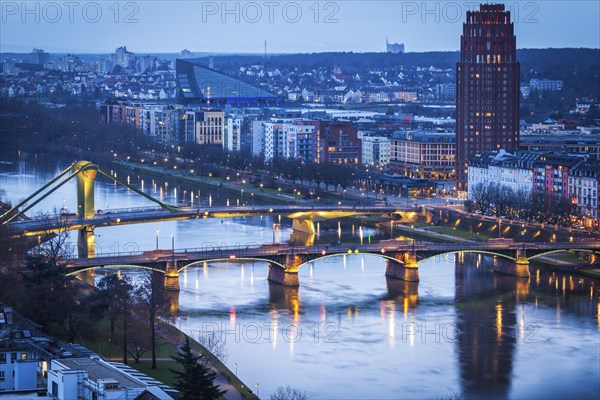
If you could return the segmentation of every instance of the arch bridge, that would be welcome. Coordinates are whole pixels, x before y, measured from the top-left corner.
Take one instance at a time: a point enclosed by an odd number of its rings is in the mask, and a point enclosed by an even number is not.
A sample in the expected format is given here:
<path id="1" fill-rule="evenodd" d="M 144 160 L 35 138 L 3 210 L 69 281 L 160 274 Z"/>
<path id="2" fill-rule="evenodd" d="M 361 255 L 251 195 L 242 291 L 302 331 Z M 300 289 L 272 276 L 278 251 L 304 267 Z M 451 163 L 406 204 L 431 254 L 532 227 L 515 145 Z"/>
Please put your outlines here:
<path id="1" fill-rule="evenodd" d="M 586 252 L 590 254 L 589 263 L 597 262 L 600 249 L 600 241 L 590 241 L 557 243 L 513 244 L 486 242 L 436 243 L 409 241 L 393 241 L 387 240 L 376 244 L 358 245 L 313 246 L 291 246 L 283 243 L 267 244 L 256 246 L 221 246 L 172 250 L 160 250 L 126 253 L 115 253 L 111 255 L 67 260 L 65 264 L 70 274 L 76 274 L 83 271 L 102 267 L 137 267 L 159 271 L 165 274 L 165 283 L 168 289 L 178 290 L 179 286 L 178 276 L 181 270 L 198 263 L 222 261 L 261 261 L 269 264 L 269 280 L 288 286 L 299 286 L 298 271 L 303 265 L 316 260 L 344 255 L 369 254 L 384 258 L 387 262 L 386 271 L 387 276 L 407 281 L 419 281 L 418 265 L 420 261 L 455 253 L 472 253 L 492 255 L 508 261 L 503 263 L 494 263 L 497 272 L 523 277 L 529 277 L 529 261 L 538 257 L 558 252 L 571 251 Z"/>

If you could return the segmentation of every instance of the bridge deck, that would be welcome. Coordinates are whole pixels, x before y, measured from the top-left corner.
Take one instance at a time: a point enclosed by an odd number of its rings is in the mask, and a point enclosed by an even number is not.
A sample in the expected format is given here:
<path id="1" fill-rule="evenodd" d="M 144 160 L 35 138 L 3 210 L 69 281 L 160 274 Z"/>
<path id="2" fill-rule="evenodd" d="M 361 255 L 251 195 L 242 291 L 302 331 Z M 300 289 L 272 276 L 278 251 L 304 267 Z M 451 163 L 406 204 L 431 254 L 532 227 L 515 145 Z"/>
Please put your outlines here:
<path id="1" fill-rule="evenodd" d="M 284 205 L 268 206 L 200 207 L 183 207 L 172 211 L 156 207 L 117 210 L 96 214 L 92 217 L 85 219 L 75 215 L 66 215 L 42 220 L 38 219 L 10 223 L 10 225 L 28 236 L 36 235 L 64 229 L 69 230 L 79 230 L 85 227 L 96 227 L 153 222 L 202 218 L 224 218 L 246 216 L 271 215 L 289 215 L 296 218 L 309 217 L 316 219 L 323 219 L 353 215 L 376 214 L 388 214 L 414 211 L 414 209 L 402 209 L 395 206 L 356 206 Z"/>
<path id="2" fill-rule="evenodd" d="M 596 251 L 600 250 L 600 241 L 565 243 L 498 243 L 482 242 L 436 243 L 404 241 L 386 241 L 381 243 L 362 245 L 308 246 L 291 246 L 283 244 L 270 244 L 252 247 L 248 246 L 214 247 L 182 249 L 178 249 L 174 252 L 167 250 L 160 250 L 125 253 L 119 253 L 91 258 L 80 258 L 69 260 L 67 264 L 69 268 L 83 269 L 97 266 L 120 265 L 142 265 L 152 263 L 162 263 L 173 260 L 177 262 L 185 261 L 194 262 L 206 260 L 229 259 L 258 259 L 292 254 L 311 255 L 327 255 L 351 253 L 384 254 L 398 252 L 410 252 L 414 250 L 417 255 L 435 253 L 439 254 L 459 252 L 485 252 L 502 254 L 508 252 L 513 252 L 519 249 L 524 249 L 528 252 L 540 253 L 561 250 L 575 250 Z"/>

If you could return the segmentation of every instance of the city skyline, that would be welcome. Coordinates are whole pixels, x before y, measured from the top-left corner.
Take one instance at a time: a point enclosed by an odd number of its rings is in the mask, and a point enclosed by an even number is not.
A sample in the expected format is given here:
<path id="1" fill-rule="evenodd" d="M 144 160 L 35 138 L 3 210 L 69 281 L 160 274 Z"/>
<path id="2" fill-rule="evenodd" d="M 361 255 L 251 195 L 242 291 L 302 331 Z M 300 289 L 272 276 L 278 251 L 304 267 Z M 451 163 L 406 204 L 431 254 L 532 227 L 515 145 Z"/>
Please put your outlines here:
<path id="1" fill-rule="evenodd" d="M 474 10 L 479 3 L 441 2 L 362 2 L 257 2 L 242 3 L 234 2 L 191 2 L 134 2 L 110 3 L 82 2 L 69 7 L 56 3 L 34 3 L 29 9 L 17 2 L 3 2 L 1 11 L 2 27 L 1 52 L 27 52 L 36 47 L 51 52 L 70 53 L 107 53 L 124 44 L 135 53 L 175 53 L 187 48 L 193 52 L 224 53 L 264 53 L 266 40 L 268 54 L 343 51 L 366 52 L 384 52 L 386 39 L 391 43 L 405 43 L 407 52 L 459 51 L 459 38 L 466 11 Z M 600 24 L 596 17 L 600 12 L 600 4 L 590 1 L 545 1 L 541 2 L 504 2 L 515 24 L 515 32 L 519 37 L 519 48 L 600 47 L 600 37 L 588 33 L 600 30 Z M 209 37 L 203 44 L 198 38 Z M 165 9 L 171 18 L 165 19 Z"/>

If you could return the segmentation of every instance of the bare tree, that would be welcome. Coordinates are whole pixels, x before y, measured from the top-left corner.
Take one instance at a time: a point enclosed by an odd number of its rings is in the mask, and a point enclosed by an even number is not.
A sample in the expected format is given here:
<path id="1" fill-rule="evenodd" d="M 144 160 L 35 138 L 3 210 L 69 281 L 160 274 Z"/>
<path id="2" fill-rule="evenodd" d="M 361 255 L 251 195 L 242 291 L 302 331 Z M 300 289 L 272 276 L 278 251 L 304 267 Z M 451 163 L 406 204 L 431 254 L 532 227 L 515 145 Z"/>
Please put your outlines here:
<path id="1" fill-rule="evenodd" d="M 129 355 L 133 358 L 135 363 L 139 363 L 140 358 L 152 348 L 152 344 L 149 335 L 147 334 L 147 330 L 148 326 L 145 324 L 140 325 L 142 326 L 136 325 L 136 329 L 133 329 L 129 334 L 127 346 L 127 351 Z"/>
<path id="2" fill-rule="evenodd" d="M 43 230 L 43 234 L 38 237 L 38 245 L 36 249 L 37 253 L 43 257 L 49 262 L 55 264 L 62 258 L 70 257 L 71 253 L 71 250 L 68 245 L 70 233 L 68 229 L 68 222 L 65 218 L 61 216 L 55 211 L 54 214 L 42 213 L 35 214 L 35 219 L 44 220 L 46 221 L 46 226 Z"/>
<path id="3" fill-rule="evenodd" d="M 269 400 L 307 400 L 308 398 L 306 392 L 290 387 L 292 386 L 286 385 L 288 386 L 279 386 L 275 391 L 269 398 Z"/>
<path id="4" fill-rule="evenodd" d="M 139 315 L 142 316 L 150 331 L 149 341 L 152 352 L 152 362 L 151 369 L 156 369 L 156 350 L 157 346 L 156 331 L 157 319 L 162 316 L 168 314 L 168 306 L 169 302 L 162 283 L 161 277 L 158 273 L 153 271 L 148 274 L 134 293 L 134 297 L 137 308 L 140 312 Z"/>
<path id="5" fill-rule="evenodd" d="M 482 214 L 487 214 L 491 207 L 490 192 L 486 183 L 480 182 L 475 185 L 472 189 L 471 194 L 475 209 L 481 211 Z"/>
<path id="6" fill-rule="evenodd" d="M 128 276 L 119 277 L 115 275 L 109 275 L 101 280 L 98 285 L 102 292 L 107 310 L 107 316 L 111 321 L 111 333 L 114 333 L 114 322 L 118 321 L 121 322 L 120 326 L 122 337 L 121 347 L 123 351 L 123 363 L 127 365 L 128 353 L 129 328 L 133 322 L 132 316 L 134 304 L 132 297 L 133 287 L 131 280 Z"/>
<path id="7" fill-rule="evenodd" d="M 200 332 L 198 342 L 209 352 L 221 361 L 221 362 L 226 363 L 228 355 L 226 347 L 226 342 L 223 337 L 223 335 L 218 332 L 211 331 L 206 333 Z M 210 366 L 210 361 L 204 356 L 201 361 L 205 367 Z"/>

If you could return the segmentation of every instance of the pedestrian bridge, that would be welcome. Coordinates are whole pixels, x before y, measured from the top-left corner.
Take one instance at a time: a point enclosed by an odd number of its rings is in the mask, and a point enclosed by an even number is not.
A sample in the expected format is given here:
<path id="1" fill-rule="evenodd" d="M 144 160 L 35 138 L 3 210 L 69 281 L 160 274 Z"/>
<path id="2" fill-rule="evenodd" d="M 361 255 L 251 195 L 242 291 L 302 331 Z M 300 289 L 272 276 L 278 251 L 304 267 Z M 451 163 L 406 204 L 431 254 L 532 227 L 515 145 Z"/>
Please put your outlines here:
<path id="1" fill-rule="evenodd" d="M 387 259 L 386 276 L 409 281 L 419 281 L 418 266 L 419 262 L 429 259 L 457 253 L 475 253 L 496 256 L 507 260 L 497 271 L 517 276 L 529 277 L 529 261 L 538 257 L 558 252 L 571 251 L 586 252 L 590 254 L 589 262 L 596 262 L 600 249 L 600 241 L 590 241 L 555 243 L 516 243 L 509 240 L 482 242 L 440 243 L 387 240 L 376 244 L 356 245 L 312 246 L 292 246 L 280 243 L 246 246 L 207 246 L 203 248 L 195 248 L 171 250 L 159 250 L 101 255 L 91 258 L 76 258 L 64 261 L 70 275 L 88 270 L 103 267 L 126 267 L 143 268 L 159 271 L 165 274 L 167 288 L 178 289 L 178 278 L 180 271 L 190 266 L 206 262 L 229 261 L 260 261 L 269 263 L 269 279 L 287 286 L 299 286 L 298 271 L 303 265 L 316 260 L 344 255 L 369 254 Z"/>

